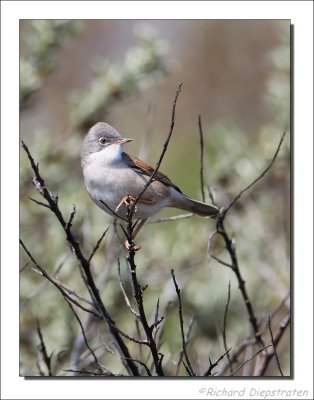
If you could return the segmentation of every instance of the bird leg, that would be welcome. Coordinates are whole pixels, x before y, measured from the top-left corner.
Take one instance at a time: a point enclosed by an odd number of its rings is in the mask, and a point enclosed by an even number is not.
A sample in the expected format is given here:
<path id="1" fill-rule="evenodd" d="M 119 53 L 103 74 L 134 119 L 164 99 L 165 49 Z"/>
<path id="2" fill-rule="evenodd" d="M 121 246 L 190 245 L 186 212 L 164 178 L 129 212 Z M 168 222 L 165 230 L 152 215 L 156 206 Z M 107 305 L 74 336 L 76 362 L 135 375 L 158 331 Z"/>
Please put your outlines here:
<path id="1" fill-rule="evenodd" d="M 139 224 L 138 224 L 136 228 L 133 232 L 131 238 L 132 243 L 131 246 L 128 240 L 125 241 L 125 247 L 129 250 L 137 251 L 142 247 L 139 245 L 137 245 L 133 242 L 136 236 L 147 220 L 147 218 L 142 220 L 141 220 Z"/>
<path id="2" fill-rule="evenodd" d="M 120 208 L 124 203 L 126 206 L 130 206 L 135 200 L 135 198 L 133 196 L 127 195 L 123 197 L 122 198 L 115 210 L 116 214 L 119 210 Z M 138 211 L 137 210 L 137 206 L 135 206 L 134 212 Z"/>

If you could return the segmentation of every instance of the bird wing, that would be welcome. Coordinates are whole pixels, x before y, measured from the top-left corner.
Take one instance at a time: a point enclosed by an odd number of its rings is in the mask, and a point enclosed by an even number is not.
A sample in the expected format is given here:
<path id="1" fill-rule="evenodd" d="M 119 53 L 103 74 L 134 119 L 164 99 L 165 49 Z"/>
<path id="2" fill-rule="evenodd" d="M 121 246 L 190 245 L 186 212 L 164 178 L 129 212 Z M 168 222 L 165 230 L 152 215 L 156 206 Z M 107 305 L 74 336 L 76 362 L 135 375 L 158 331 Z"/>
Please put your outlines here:
<path id="1" fill-rule="evenodd" d="M 135 171 L 150 177 L 153 173 L 155 170 L 155 168 L 143 161 L 133 156 L 127 154 L 123 152 L 122 154 L 122 158 L 128 165 L 131 168 Z M 182 193 L 180 189 L 174 184 L 171 181 L 166 175 L 161 172 L 158 169 L 154 177 L 154 180 L 158 181 L 166 185 L 166 186 L 170 186 L 177 190 L 180 193 Z"/>

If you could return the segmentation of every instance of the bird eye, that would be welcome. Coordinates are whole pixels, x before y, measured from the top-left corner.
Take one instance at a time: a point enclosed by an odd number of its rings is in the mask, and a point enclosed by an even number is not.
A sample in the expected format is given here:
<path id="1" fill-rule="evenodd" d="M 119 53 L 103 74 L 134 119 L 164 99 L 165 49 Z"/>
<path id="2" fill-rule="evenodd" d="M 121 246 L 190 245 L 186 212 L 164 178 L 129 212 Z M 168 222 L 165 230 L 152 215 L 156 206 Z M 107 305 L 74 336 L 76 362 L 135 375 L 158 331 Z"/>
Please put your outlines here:
<path id="1" fill-rule="evenodd" d="M 105 137 L 101 137 L 99 140 L 100 145 L 105 145 L 107 143 L 107 139 Z"/>

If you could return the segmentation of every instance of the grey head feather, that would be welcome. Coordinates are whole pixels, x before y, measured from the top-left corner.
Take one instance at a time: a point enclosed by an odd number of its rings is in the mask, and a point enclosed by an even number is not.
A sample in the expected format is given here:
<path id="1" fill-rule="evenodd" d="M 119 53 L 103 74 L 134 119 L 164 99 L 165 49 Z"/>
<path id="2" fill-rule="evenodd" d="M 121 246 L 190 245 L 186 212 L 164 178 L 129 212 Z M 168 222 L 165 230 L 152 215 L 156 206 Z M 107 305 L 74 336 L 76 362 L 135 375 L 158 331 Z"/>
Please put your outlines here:
<path id="1" fill-rule="evenodd" d="M 110 125 L 103 122 L 99 122 L 91 127 L 84 139 L 82 146 L 81 153 L 82 163 L 84 162 L 84 158 L 93 153 L 100 151 L 103 147 L 99 143 L 99 139 L 102 137 L 106 137 L 107 139 L 120 138 L 121 136 L 119 132 Z"/>

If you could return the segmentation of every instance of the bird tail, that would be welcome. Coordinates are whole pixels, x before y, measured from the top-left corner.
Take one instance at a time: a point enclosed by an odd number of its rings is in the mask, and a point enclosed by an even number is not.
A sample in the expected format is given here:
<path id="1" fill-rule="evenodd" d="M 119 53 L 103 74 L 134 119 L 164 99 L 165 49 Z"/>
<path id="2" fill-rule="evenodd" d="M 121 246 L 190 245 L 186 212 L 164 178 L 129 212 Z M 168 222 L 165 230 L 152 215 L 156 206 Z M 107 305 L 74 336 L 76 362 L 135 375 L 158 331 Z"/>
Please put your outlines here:
<path id="1" fill-rule="evenodd" d="M 180 206 L 180 208 L 186 211 L 188 211 L 203 217 L 209 216 L 211 217 L 215 217 L 219 214 L 219 209 L 215 206 L 204 203 L 190 198 L 184 195 L 183 197 L 182 195 L 182 200 Z"/>

